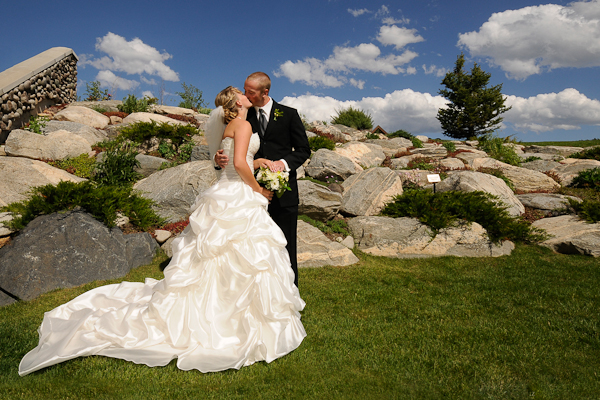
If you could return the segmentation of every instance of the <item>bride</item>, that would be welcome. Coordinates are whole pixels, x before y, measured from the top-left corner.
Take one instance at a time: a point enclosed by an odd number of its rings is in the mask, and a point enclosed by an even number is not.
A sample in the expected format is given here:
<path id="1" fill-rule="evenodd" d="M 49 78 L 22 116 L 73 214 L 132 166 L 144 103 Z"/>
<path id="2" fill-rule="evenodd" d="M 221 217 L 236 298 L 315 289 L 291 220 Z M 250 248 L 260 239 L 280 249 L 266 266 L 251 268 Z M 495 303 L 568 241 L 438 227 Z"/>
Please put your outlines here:
<path id="1" fill-rule="evenodd" d="M 176 357 L 179 369 L 207 372 L 236 369 L 261 361 L 270 362 L 296 349 L 306 335 L 299 313 L 305 305 L 295 285 L 284 235 L 267 213 L 268 201 L 274 194 L 258 184 L 251 172 L 255 166 L 272 166 L 267 159 L 252 160 L 260 145 L 259 135 L 253 133 L 245 115 L 252 104 L 239 90 L 230 86 L 219 93 L 215 101 L 217 108 L 211 113 L 206 133 L 212 155 L 221 147 L 235 161 L 224 169 L 218 182 L 197 198 L 187 229 L 173 243 L 173 258 L 164 271 L 164 279 L 160 281 L 149 278 L 144 283 L 128 282 L 98 287 L 46 313 L 39 329 L 39 345 L 24 356 L 19 366 L 19 374 L 23 376 L 35 371 L 76 357 L 98 355 L 119 358 L 152 367 L 166 365 Z"/>

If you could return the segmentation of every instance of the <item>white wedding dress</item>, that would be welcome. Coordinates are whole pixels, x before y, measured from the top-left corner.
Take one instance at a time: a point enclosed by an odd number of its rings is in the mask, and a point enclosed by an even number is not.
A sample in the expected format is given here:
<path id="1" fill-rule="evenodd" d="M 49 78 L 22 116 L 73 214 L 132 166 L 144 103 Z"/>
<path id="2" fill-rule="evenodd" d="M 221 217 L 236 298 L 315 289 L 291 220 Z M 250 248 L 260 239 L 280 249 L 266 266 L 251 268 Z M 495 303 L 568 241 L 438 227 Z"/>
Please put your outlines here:
<path id="1" fill-rule="evenodd" d="M 173 243 L 173 258 L 165 270 L 163 280 L 146 279 L 145 283 L 127 282 L 99 287 L 89 291 L 45 314 L 39 330 L 39 345 L 22 358 L 18 374 L 23 375 L 76 357 L 98 355 L 119 358 L 153 367 L 166 365 L 176 357 L 179 369 L 207 372 L 236 369 L 261 361 L 270 362 L 296 349 L 306 335 L 299 313 L 305 305 L 296 288 L 283 233 L 266 212 L 268 201 L 243 182 L 230 162 L 217 183 L 199 196 L 188 227 Z M 246 162 L 252 167 L 253 157 L 261 142 L 255 133 L 250 141 Z M 233 160 L 233 139 L 226 138 L 221 142 L 225 152 Z"/>

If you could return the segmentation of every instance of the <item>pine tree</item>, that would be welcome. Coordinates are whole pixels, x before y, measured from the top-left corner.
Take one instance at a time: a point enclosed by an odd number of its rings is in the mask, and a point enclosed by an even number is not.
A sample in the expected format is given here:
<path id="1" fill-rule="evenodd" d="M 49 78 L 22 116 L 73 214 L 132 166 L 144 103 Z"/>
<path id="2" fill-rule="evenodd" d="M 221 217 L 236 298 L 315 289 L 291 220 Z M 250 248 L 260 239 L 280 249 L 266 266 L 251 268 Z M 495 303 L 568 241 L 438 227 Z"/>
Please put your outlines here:
<path id="1" fill-rule="evenodd" d="M 445 135 L 457 139 L 466 139 L 488 135 L 498 128 L 503 119 L 500 115 L 512 108 L 504 106 L 505 98 L 501 93 L 502 84 L 487 88 L 491 75 L 485 72 L 475 63 L 470 73 L 466 73 L 463 69 L 465 61 L 464 54 L 461 53 L 456 62 L 454 71 L 447 73 L 442 83 L 447 89 L 441 89 L 438 93 L 450 101 L 446 108 L 438 109 L 437 118 L 440 122 Z"/>

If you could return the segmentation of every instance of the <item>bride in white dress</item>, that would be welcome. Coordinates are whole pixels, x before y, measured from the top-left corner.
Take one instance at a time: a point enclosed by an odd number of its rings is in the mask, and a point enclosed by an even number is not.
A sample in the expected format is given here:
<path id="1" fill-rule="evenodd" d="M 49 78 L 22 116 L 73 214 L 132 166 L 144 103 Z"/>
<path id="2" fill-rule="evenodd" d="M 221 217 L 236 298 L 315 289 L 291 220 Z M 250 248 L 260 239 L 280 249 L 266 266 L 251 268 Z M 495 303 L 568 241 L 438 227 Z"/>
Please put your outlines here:
<path id="1" fill-rule="evenodd" d="M 238 89 L 229 86 L 217 96 L 215 103 L 218 108 L 212 112 L 206 132 L 212 154 L 220 145 L 234 162 L 224 169 L 218 182 L 198 197 L 188 228 L 173 243 L 173 258 L 164 271 L 164 279 L 159 281 L 149 278 L 144 283 L 128 282 L 98 287 L 46 313 L 39 329 L 39 345 L 24 356 L 19 366 L 19 374 L 23 376 L 40 369 L 81 356 L 99 355 L 123 359 L 152 367 L 166 365 L 176 357 L 179 369 L 207 372 L 236 369 L 261 361 L 270 362 L 296 349 L 306 335 L 299 313 L 305 305 L 296 287 L 283 233 L 267 213 L 268 198 L 272 197 L 272 192 L 260 187 L 252 173 L 255 165 L 271 166 L 268 159 L 252 160 L 260 145 L 258 134 L 253 134 L 245 116 L 251 103 Z"/>

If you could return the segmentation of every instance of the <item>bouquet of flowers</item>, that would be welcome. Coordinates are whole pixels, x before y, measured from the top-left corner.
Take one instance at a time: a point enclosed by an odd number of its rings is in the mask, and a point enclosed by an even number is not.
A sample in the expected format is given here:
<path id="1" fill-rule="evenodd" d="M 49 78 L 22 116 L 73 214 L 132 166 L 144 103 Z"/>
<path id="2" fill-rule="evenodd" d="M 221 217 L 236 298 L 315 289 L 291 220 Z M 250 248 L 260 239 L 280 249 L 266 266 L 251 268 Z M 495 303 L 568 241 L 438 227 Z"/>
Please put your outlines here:
<path id="1" fill-rule="evenodd" d="M 279 199 L 283 195 L 285 191 L 291 191 L 289 184 L 289 173 L 285 171 L 272 172 L 271 170 L 265 167 L 261 167 L 258 171 L 256 177 L 257 181 L 261 184 L 267 189 L 274 192 Z"/>

